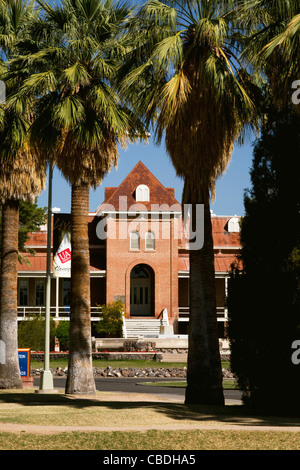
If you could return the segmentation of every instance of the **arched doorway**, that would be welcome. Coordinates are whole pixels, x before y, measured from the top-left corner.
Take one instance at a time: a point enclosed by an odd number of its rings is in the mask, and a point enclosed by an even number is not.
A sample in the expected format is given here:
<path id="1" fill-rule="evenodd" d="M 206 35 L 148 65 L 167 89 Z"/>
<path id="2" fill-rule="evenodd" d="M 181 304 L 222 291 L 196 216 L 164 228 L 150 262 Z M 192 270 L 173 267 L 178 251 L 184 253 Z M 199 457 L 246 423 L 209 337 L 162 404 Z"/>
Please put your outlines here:
<path id="1" fill-rule="evenodd" d="M 138 264 L 131 270 L 130 277 L 130 316 L 154 316 L 154 274 L 153 269 L 149 266 L 145 264 Z"/>

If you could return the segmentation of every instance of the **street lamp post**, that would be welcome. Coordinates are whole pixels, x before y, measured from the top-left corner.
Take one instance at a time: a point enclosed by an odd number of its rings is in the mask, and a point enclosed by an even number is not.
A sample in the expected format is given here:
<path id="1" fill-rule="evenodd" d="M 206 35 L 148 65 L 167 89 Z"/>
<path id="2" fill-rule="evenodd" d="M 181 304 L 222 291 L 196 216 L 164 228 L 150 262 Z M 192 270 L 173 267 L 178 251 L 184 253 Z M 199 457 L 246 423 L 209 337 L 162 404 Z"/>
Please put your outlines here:
<path id="1" fill-rule="evenodd" d="M 53 385 L 53 378 L 52 374 L 50 370 L 50 310 L 51 288 L 51 243 L 52 221 L 52 184 L 53 168 L 52 163 L 49 162 L 48 201 L 48 214 L 47 237 L 47 261 L 46 284 L 46 300 L 45 323 L 45 337 L 44 360 L 44 369 L 41 374 L 39 390 L 45 392 L 50 391 L 54 392 Z"/>

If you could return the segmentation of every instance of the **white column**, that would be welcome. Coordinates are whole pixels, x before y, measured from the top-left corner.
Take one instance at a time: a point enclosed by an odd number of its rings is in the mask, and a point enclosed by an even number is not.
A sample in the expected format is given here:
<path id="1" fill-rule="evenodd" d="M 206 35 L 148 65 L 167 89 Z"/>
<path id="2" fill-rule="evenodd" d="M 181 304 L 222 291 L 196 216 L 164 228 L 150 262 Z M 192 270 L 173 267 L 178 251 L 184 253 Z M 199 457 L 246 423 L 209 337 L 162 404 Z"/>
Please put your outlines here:
<path id="1" fill-rule="evenodd" d="M 225 300 L 227 299 L 228 291 L 228 278 L 226 275 L 225 280 Z M 228 320 L 228 310 L 225 306 L 224 311 L 224 316 L 227 322 Z"/>
<path id="2" fill-rule="evenodd" d="M 57 319 L 59 316 L 59 277 L 56 277 L 56 313 L 55 315 Z"/>

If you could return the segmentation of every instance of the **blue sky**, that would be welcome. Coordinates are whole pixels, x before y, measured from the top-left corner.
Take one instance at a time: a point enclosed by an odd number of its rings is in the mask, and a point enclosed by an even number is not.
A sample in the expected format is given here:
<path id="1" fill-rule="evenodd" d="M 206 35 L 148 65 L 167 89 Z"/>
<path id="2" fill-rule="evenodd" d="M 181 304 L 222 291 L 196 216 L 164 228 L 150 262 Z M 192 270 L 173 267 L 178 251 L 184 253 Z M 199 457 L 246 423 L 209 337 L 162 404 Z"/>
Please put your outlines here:
<path id="1" fill-rule="evenodd" d="M 145 165 L 164 186 L 175 188 L 175 195 L 178 201 L 181 202 L 183 183 L 181 179 L 177 177 L 175 171 L 163 145 L 157 146 L 151 142 L 147 144 L 130 144 L 126 151 L 120 150 L 120 155 L 118 169 L 112 169 L 110 173 L 105 177 L 101 186 L 95 190 L 90 190 L 90 211 L 94 212 L 104 199 L 104 190 L 105 186 L 113 187 L 118 185 L 122 182 L 138 161 L 142 161 Z M 236 146 L 233 152 L 231 161 L 224 175 L 218 180 L 216 188 L 216 198 L 211 208 L 216 215 L 244 215 L 243 197 L 245 189 L 250 187 L 250 179 L 249 172 L 252 162 L 252 146 L 250 140 L 242 146 Z M 52 207 L 60 208 L 61 212 L 69 213 L 71 209 L 71 187 L 56 168 L 53 177 L 53 188 Z M 47 206 L 48 202 L 48 185 L 38 199 L 38 206 Z"/>

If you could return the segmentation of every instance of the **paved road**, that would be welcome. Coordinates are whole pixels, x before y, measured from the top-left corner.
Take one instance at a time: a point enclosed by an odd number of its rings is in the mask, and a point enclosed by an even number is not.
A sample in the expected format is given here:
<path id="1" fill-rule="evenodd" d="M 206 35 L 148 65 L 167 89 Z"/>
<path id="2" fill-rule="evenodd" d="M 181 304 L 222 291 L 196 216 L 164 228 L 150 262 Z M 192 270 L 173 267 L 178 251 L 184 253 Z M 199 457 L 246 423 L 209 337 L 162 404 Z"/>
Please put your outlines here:
<path id="1" fill-rule="evenodd" d="M 168 398 L 172 398 L 180 400 L 184 400 L 185 388 L 164 387 L 160 387 L 141 385 L 144 382 L 161 382 L 174 381 L 174 379 L 158 378 L 152 379 L 154 378 L 111 378 L 95 378 L 96 390 L 107 392 L 107 391 L 116 392 L 133 393 L 156 394 Z M 241 393 L 236 390 L 224 390 L 225 401 L 240 404 Z M 54 388 L 64 388 L 65 384 L 65 378 L 54 378 Z M 35 377 L 34 384 L 35 386 L 39 386 L 39 379 Z"/>

